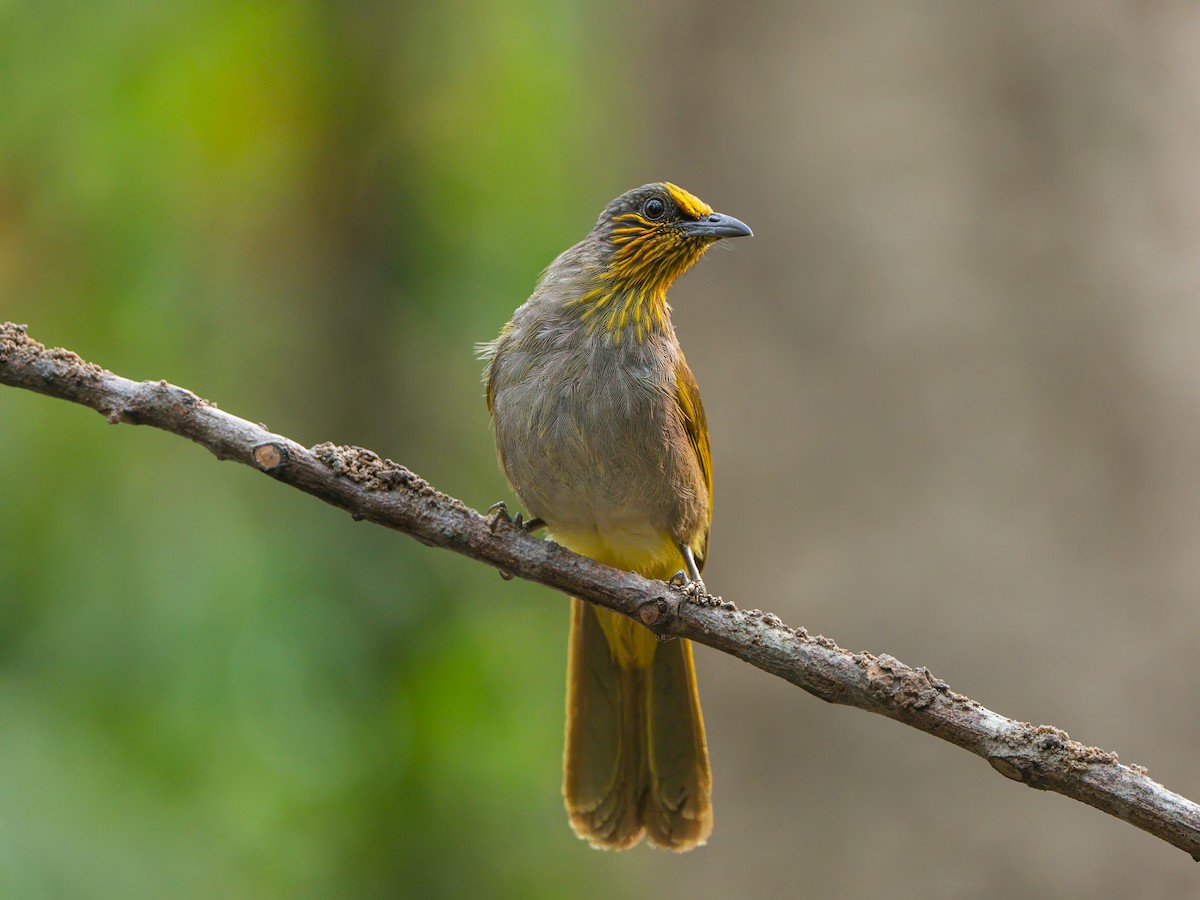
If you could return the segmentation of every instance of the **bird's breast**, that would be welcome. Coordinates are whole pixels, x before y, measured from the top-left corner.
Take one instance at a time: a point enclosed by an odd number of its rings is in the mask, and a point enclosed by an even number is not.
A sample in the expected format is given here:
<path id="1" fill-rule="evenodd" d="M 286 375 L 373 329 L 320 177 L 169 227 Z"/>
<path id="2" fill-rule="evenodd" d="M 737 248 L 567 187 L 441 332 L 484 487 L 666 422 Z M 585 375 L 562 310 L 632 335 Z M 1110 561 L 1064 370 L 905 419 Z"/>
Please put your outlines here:
<path id="1" fill-rule="evenodd" d="M 500 459 L 508 478 L 529 513 L 543 518 L 561 544 L 611 564 L 645 571 L 651 557 L 678 568 L 677 539 L 689 540 L 707 522 L 707 500 L 694 450 L 684 432 L 676 398 L 676 367 L 681 355 L 672 335 L 621 347 L 591 339 L 532 351 L 515 349 L 511 358 L 496 358 L 493 416 Z"/>

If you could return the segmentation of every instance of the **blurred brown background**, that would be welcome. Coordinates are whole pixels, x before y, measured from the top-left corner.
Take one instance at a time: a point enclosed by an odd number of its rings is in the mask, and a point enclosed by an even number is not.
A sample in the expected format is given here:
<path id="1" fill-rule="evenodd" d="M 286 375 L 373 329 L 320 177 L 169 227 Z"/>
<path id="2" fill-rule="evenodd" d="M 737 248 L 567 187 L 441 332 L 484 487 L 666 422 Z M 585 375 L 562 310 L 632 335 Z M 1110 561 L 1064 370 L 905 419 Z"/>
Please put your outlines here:
<path id="1" fill-rule="evenodd" d="M 672 179 L 753 226 L 757 237 L 714 252 L 671 293 L 678 331 L 705 395 L 718 485 L 708 586 L 856 649 L 892 653 L 1013 718 L 1053 724 L 1148 768 L 1168 788 L 1199 798 L 1196 640 L 1200 636 L 1199 307 L 1200 10 L 1191 2 L 634 3 L 260 4 L 192 0 L 168 7 L 15 3 L 0 12 L 0 313 L 129 377 L 168 378 L 302 441 L 359 443 L 405 463 L 479 509 L 508 493 L 495 467 L 472 344 L 495 334 L 549 258 L 582 235 L 611 196 L 650 179 Z M 1180 897 L 1200 891 L 1200 872 L 1181 852 L 1079 804 L 1007 783 L 979 759 L 891 722 L 825 704 L 703 647 L 697 653 L 715 771 L 716 831 L 709 847 L 687 856 L 597 854 L 571 837 L 558 799 L 566 606 L 544 591 L 349 519 L 163 434 L 104 425 L 79 409 L 10 391 L 0 393 L 0 889 L 9 896 L 603 896 Z"/>

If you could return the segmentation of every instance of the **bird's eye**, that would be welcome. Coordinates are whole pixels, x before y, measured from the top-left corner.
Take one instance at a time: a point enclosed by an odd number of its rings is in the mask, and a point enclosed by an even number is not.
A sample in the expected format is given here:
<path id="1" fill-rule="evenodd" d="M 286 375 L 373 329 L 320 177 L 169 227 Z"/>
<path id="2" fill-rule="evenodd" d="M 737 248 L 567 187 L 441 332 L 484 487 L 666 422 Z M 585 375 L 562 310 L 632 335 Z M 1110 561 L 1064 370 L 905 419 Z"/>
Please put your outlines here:
<path id="1" fill-rule="evenodd" d="M 666 211 L 666 204 L 660 197 L 652 197 L 643 204 L 643 212 L 646 218 L 652 220 L 657 220 L 663 217 Z"/>

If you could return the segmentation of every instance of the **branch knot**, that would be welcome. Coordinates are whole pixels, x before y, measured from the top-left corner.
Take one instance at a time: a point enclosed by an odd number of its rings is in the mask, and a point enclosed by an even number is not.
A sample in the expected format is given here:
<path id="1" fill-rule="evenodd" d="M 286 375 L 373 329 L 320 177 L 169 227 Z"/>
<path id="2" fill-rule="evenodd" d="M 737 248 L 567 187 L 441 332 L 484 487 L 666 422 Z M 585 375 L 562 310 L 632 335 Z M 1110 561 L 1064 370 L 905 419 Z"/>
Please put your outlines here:
<path id="1" fill-rule="evenodd" d="M 265 473 L 275 475 L 288 464 L 290 456 L 287 447 L 280 442 L 272 441 L 256 445 L 252 452 L 252 458 L 256 466 Z"/>
<path id="2" fill-rule="evenodd" d="M 638 606 L 638 619 L 661 640 L 671 639 L 670 627 L 678 617 L 679 613 L 680 600 L 672 596 L 658 596 L 644 602 Z"/>

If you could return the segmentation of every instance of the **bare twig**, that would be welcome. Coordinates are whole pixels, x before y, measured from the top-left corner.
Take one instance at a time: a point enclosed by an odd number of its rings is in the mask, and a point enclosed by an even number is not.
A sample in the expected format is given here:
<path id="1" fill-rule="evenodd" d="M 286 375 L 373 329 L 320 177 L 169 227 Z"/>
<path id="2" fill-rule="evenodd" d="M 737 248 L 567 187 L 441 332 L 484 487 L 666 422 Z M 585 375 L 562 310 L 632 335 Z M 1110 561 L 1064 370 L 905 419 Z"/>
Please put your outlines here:
<path id="1" fill-rule="evenodd" d="M 48 349 L 26 335 L 24 326 L 0 325 L 0 383 L 83 404 L 105 415 L 110 423 L 146 424 L 191 439 L 221 458 L 242 462 L 363 519 L 407 533 L 427 545 L 443 547 L 635 618 L 662 637 L 685 637 L 721 650 L 790 682 L 821 699 L 884 715 L 977 754 L 1008 779 L 1068 796 L 1125 821 L 1200 859 L 1200 806 L 1153 781 L 1142 767 L 1120 764 L 1116 754 L 1078 743 L 1056 727 L 1031 725 L 1006 718 L 953 691 L 923 667 L 915 669 L 889 656 L 845 651 L 829 639 L 789 627 L 769 613 L 740 609 L 720 598 L 680 590 L 596 563 L 508 523 L 502 516 L 486 517 L 441 493 L 406 468 L 360 448 L 321 444 L 310 449 L 221 410 L 192 393 L 163 381 L 137 382 L 115 375 L 64 349 Z"/>

